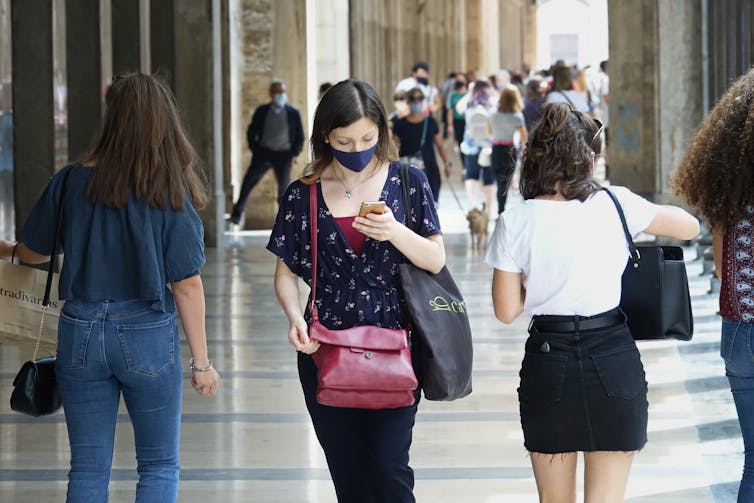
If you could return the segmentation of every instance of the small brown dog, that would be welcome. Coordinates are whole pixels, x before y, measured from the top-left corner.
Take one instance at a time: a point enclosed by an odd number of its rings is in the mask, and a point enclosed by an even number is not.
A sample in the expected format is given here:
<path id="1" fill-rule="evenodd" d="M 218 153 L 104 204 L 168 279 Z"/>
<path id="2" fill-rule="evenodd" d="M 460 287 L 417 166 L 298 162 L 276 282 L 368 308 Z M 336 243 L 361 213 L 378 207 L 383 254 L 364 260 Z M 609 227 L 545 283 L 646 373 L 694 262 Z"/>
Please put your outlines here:
<path id="1" fill-rule="evenodd" d="M 477 251 L 481 251 L 485 249 L 487 244 L 488 236 L 489 217 L 484 203 L 481 210 L 475 208 L 470 210 L 467 214 L 467 221 L 469 222 L 469 226 L 472 248 Z"/>

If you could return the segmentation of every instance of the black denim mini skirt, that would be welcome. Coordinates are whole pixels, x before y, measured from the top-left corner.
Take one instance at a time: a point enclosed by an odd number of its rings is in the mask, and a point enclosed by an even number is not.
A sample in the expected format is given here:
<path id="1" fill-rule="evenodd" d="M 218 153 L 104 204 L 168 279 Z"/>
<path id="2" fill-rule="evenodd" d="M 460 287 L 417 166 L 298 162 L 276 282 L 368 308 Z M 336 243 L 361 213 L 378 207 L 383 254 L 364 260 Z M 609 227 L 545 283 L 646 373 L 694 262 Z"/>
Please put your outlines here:
<path id="1" fill-rule="evenodd" d="M 593 317 L 569 316 L 535 316 L 531 322 L 520 374 L 519 400 L 521 421 L 527 451 L 542 453 L 560 453 L 580 451 L 636 451 L 642 449 L 647 440 L 648 403 L 645 373 L 637 347 L 625 323 L 625 315 L 617 308 Z"/>

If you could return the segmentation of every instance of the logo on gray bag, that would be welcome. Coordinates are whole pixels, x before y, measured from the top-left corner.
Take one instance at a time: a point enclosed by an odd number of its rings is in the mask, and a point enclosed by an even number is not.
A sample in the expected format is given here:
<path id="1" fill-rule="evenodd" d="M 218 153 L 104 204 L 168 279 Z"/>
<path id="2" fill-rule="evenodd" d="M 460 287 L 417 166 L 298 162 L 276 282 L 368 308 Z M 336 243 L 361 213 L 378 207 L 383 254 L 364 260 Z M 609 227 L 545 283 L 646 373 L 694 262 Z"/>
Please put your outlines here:
<path id="1" fill-rule="evenodd" d="M 429 301 L 429 305 L 432 307 L 433 311 L 447 311 L 457 313 L 462 313 L 466 312 L 466 308 L 465 303 L 463 300 L 459 302 L 455 301 L 448 302 L 443 296 L 437 296 Z"/>

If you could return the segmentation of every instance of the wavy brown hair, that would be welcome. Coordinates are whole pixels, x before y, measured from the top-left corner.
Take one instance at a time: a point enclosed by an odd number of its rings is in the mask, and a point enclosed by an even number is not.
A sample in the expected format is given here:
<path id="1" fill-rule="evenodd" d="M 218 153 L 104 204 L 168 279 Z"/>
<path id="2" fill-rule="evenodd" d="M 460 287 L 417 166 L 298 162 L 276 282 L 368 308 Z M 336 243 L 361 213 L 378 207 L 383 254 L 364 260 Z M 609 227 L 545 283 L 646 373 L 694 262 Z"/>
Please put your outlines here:
<path id="1" fill-rule="evenodd" d="M 595 136 L 600 127 L 586 114 L 573 110 L 566 103 L 548 103 L 543 107 L 541 118 L 528 137 L 523 157 L 523 164 L 521 174 L 520 189 L 524 199 L 532 199 L 541 195 L 556 195 L 558 187 L 564 197 L 569 200 L 576 199 L 583 201 L 600 189 L 600 185 L 592 178 L 594 154 L 600 154 L 602 146 L 600 138 Z"/>
<path id="2" fill-rule="evenodd" d="M 732 85 L 702 122 L 671 183 L 676 192 L 690 206 L 698 209 L 714 228 L 726 227 L 735 223 L 743 214 L 747 205 L 754 205 L 754 70 L 751 70 Z"/>
<path id="3" fill-rule="evenodd" d="M 523 108 L 523 104 L 520 92 L 516 86 L 512 84 L 507 84 L 500 93 L 498 104 L 498 111 L 502 113 L 519 113 Z"/>
<path id="4" fill-rule="evenodd" d="M 137 73 L 114 78 L 105 96 L 106 110 L 102 128 L 92 150 L 86 155 L 84 163 L 94 167 L 87 189 L 87 196 L 91 202 L 121 209 L 126 206 L 132 193 L 136 198 L 145 200 L 150 207 L 165 209 L 169 205 L 176 210 L 183 210 L 187 197 L 197 209 L 204 207 L 208 199 L 206 185 L 197 171 L 197 156 L 183 129 L 174 98 L 168 87 L 153 76 Z"/>
<path id="5" fill-rule="evenodd" d="M 397 159 L 397 150 L 389 134 L 387 114 L 384 106 L 375 90 L 366 82 L 349 79 L 337 83 L 326 92 L 316 109 L 310 142 L 313 160 L 306 168 L 301 179 L 305 184 L 315 183 L 334 158 L 331 147 L 326 141 L 330 133 L 335 129 L 348 126 L 362 118 L 368 118 L 378 126 L 378 141 L 374 156 L 378 161 L 373 169 L 379 169 L 380 163 Z"/>

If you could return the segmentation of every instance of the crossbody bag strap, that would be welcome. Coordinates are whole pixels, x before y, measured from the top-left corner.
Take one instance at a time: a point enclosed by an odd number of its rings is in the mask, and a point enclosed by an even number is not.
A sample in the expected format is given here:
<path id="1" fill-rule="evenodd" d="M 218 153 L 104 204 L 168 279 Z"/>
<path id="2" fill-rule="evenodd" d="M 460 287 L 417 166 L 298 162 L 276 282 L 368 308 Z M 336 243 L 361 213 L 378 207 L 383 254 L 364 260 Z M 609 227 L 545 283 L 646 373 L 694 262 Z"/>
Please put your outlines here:
<path id="1" fill-rule="evenodd" d="M 566 93 L 561 90 L 557 90 L 557 92 L 561 94 L 567 101 L 571 108 L 575 110 L 576 108 L 571 100 Z"/>
<path id="2" fill-rule="evenodd" d="M 312 281 L 311 304 L 310 308 L 314 321 L 318 321 L 318 315 L 315 303 L 316 295 L 317 269 L 317 257 L 318 253 L 317 238 L 317 222 L 318 218 L 317 209 L 317 182 L 310 184 L 309 202 L 310 216 L 309 214 L 310 222 L 311 247 L 312 269 Z"/>
<path id="3" fill-rule="evenodd" d="M 422 136 L 421 138 L 419 151 L 420 149 L 420 152 L 425 143 L 428 126 L 429 115 L 427 115 L 424 120 Z"/>
<path id="4" fill-rule="evenodd" d="M 640 259 L 640 255 L 631 235 L 628 228 L 624 213 L 620 204 L 615 195 L 607 188 L 603 187 L 601 190 L 605 191 L 608 195 L 614 204 L 619 215 L 623 230 L 625 235 L 629 250 L 630 255 L 638 260 Z"/>
<path id="5" fill-rule="evenodd" d="M 50 259 L 47 274 L 46 285 L 42 305 L 49 308 L 50 302 L 50 298 L 53 276 L 57 255 L 57 248 L 59 243 L 62 230 L 63 215 L 64 205 L 64 201 L 68 179 L 74 168 L 72 167 L 64 174 L 61 186 L 60 198 L 58 204 L 57 219 L 53 236 Z"/>
<path id="6" fill-rule="evenodd" d="M 50 299 L 53 276 L 57 255 L 57 250 L 62 230 L 64 207 L 64 201 L 68 179 L 74 168 L 72 166 L 63 176 L 57 210 L 57 218 L 53 235 L 47 274 L 45 290 L 41 307 L 42 313 L 38 335 L 36 342 L 32 361 L 36 361 L 39 351 L 42 337 L 44 333 L 46 313 L 50 305 Z"/>

